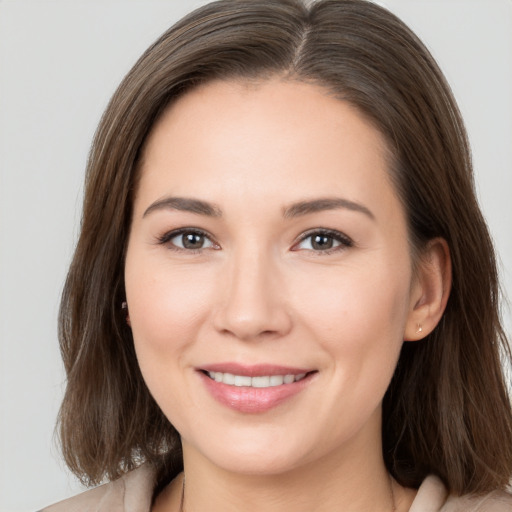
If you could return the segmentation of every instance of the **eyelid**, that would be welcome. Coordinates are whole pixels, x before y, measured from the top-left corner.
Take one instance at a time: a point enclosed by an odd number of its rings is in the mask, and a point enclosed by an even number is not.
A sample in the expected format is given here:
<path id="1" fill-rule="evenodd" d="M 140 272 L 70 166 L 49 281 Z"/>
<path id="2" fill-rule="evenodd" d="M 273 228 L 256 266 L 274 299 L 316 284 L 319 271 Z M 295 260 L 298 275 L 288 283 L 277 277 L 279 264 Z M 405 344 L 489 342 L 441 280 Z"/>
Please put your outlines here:
<path id="1" fill-rule="evenodd" d="M 313 228 L 301 234 L 298 239 L 293 245 L 291 249 L 292 251 L 307 250 L 319 254 L 323 254 L 341 251 L 354 246 L 353 240 L 342 232 L 336 230 L 325 228 Z M 338 246 L 323 250 L 303 249 L 297 248 L 298 245 L 314 235 L 321 235 L 330 237 L 340 243 Z"/>
<path id="2" fill-rule="evenodd" d="M 216 250 L 221 249 L 219 245 L 211 235 L 203 229 L 192 227 L 185 227 L 167 231 L 156 238 L 157 244 L 166 246 L 170 249 L 180 252 L 193 253 L 197 253 L 206 250 L 212 249 Z M 172 239 L 185 233 L 196 234 L 202 236 L 210 241 L 213 247 L 207 247 L 196 249 L 186 249 L 170 243 Z"/>
<path id="3" fill-rule="evenodd" d="M 184 227 L 168 231 L 156 238 L 157 244 L 161 245 L 165 245 L 170 249 L 180 252 L 195 253 L 211 249 L 217 250 L 221 247 L 208 232 L 202 229 L 193 227 Z M 353 240 L 343 233 L 337 230 L 325 228 L 313 228 L 301 234 L 291 248 L 292 251 L 307 250 L 319 254 L 323 254 L 341 251 L 353 246 L 354 244 Z M 170 243 L 172 239 L 186 233 L 196 234 L 202 236 L 210 241 L 213 246 L 196 249 L 186 249 Z M 298 248 L 297 246 L 314 235 L 318 235 L 330 237 L 339 243 L 339 245 L 324 250 L 304 249 Z"/>

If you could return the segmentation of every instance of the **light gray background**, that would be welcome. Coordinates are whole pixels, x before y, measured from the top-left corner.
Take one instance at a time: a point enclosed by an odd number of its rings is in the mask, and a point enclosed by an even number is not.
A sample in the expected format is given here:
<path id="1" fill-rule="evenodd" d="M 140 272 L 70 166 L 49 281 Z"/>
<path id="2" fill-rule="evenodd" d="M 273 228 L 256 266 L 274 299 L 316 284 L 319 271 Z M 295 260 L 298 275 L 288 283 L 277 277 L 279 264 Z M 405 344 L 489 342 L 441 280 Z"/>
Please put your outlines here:
<path id="1" fill-rule="evenodd" d="M 63 467 L 53 440 L 54 423 L 63 389 L 64 377 L 57 345 L 56 324 L 59 296 L 76 237 L 80 213 L 83 173 L 89 144 L 101 114 L 117 84 L 144 49 L 173 22 L 203 1 L 170 0 L 122 1 L 60 0 L 0 0 L 0 512 L 31 511 L 80 491 L 80 487 Z M 411 25 L 429 46 L 451 83 L 466 120 L 473 148 L 479 196 L 501 258 L 503 283 L 512 296 L 512 2 L 508 0 L 388 0 L 382 2 Z M 508 310 L 505 314 L 508 333 L 512 324 Z"/>

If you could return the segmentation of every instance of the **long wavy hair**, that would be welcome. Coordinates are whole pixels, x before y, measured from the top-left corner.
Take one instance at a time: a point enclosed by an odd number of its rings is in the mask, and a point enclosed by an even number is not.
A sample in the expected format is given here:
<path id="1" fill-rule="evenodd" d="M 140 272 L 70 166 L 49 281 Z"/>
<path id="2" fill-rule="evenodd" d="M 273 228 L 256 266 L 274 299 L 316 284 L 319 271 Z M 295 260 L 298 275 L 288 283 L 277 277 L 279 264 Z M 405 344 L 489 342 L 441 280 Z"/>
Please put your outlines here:
<path id="1" fill-rule="evenodd" d="M 121 305 L 124 299 L 124 262 L 141 151 L 152 126 L 169 104 L 195 87 L 215 79 L 242 80 L 276 77 L 316 84 L 357 108 L 384 135 L 393 158 L 390 173 L 407 215 L 412 255 L 417 254 L 428 240 L 440 236 L 448 242 L 452 260 L 453 286 L 444 316 L 434 331 L 422 342 L 405 343 L 383 405 L 383 454 L 388 470 L 401 485 L 417 487 L 428 474 L 438 475 L 452 492 L 460 494 L 505 488 L 512 473 L 512 410 L 502 368 L 510 362 L 510 351 L 500 323 L 498 278 L 492 243 L 475 196 L 470 153 L 461 115 L 444 76 L 424 45 L 399 19 L 385 9 L 364 0 L 320 0 L 309 5 L 299 0 L 221 0 L 197 9 L 169 29 L 142 55 L 115 92 L 99 124 L 88 159 L 81 231 L 63 293 L 60 314 L 60 345 L 67 375 L 67 387 L 60 414 L 60 435 L 65 460 L 72 471 L 89 484 L 115 478 L 144 462 L 157 466 L 161 486 L 182 468 L 180 437 L 151 397 L 139 370 L 132 339 Z"/>

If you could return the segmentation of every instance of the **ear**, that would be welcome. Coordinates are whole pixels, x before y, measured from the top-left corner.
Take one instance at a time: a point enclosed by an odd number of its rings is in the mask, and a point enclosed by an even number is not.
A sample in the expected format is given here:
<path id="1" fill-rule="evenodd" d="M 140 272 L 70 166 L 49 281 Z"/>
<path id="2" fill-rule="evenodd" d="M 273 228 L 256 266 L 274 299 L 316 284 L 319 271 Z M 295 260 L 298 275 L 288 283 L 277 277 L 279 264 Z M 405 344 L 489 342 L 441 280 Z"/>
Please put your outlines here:
<path id="1" fill-rule="evenodd" d="M 125 312 L 126 314 L 125 319 L 128 326 L 131 327 L 131 322 L 129 314 L 128 306 L 126 301 L 122 302 L 122 308 Z"/>
<path id="2" fill-rule="evenodd" d="M 434 330 L 444 313 L 450 292 L 452 279 L 452 271 L 450 253 L 447 242 L 442 238 L 436 238 L 429 241 L 427 245 L 420 255 L 411 289 L 409 312 L 404 334 L 404 341 L 416 341 L 424 338 Z"/>

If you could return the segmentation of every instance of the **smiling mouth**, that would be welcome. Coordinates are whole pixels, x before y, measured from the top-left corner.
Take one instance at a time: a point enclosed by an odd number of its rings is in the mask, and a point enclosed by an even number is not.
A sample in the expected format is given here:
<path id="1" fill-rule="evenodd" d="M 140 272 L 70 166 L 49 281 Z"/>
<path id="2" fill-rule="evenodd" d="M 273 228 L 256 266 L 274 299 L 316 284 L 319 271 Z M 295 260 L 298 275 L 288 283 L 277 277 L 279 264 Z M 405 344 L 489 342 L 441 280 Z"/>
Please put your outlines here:
<path id="1" fill-rule="evenodd" d="M 264 413 L 288 401 L 311 385 L 318 370 L 269 364 L 247 365 L 229 362 L 225 362 L 196 368 L 206 388 L 214 399 L 230 409 L 242 413 Z"/>
<path id="2" fill-rule="evenodd" d="M 241 387 L 266 388 L 292 384 L 305 378 L 309 374 L 307 373 L 278 375 L 269 375 L 255 376 L 237 375 L 230 373 L 207 371 L 203 372 L 211 379 L 217 382 L 232 386 Z"/>

